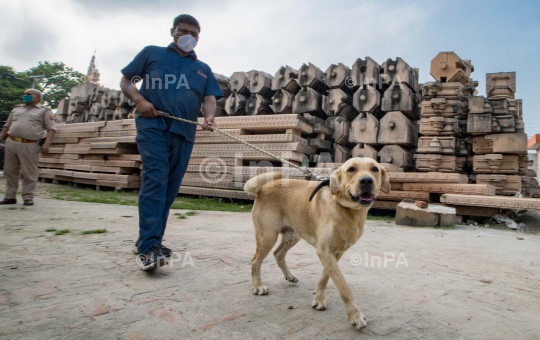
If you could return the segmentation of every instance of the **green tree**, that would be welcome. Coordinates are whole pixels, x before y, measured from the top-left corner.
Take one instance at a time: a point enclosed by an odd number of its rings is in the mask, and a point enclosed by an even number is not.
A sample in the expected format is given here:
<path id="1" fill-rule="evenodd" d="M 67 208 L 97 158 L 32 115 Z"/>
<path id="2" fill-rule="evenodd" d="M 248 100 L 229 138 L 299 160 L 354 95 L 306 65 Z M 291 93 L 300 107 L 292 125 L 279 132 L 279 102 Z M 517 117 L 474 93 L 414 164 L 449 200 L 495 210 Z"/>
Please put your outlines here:
<path id="1" fill-rule="evenodd" d="M 54 109 L 56 108 L 61 100 L 70 95 L 71 88 L 83 82 L 85 77 L 85 75 L 68 67 L 62 62 L 51 62 L 46 61 L 38 63 L 40 64 L 36 67 L 32 68 L 26 72 L 28 76 L 44 75 L 44 78 L 39 78 L 35 87 L 42 91 L 44 104 Z"/>
<path id="2" fill-rule="evenodd" d="M 25 90 L 31 87 L 33 81 L 27 80 L 22 80 L 10 77 L 4 74 L 7 73 L 20 77 L 26 76 L 26 72 L 18 73 L 12 68 L 8 66 L 4 66 L 0 65 L 0 122 L 6 121 L 13 107 L 18 104 L 22 104 L 22 97 Z"/>

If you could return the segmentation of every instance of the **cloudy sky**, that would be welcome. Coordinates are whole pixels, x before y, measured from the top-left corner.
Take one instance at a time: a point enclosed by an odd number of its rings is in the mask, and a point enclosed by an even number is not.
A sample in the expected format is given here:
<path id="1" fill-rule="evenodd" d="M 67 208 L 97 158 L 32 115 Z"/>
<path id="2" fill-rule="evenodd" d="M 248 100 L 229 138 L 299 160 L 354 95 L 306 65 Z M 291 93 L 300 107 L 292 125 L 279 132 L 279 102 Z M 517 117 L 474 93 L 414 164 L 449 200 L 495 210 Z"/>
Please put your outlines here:
<path id="1" fill-rule="evenodd" d="M 464 1 L 460 0 L 444 1 L 367 1 L 269 0 L 265 1 L 217 0 L 202 1 L 130 0 L 5 0 L 0 3 L 0 20 L 3 28 L 0 32 L 0 64 L 12 66 L 20 72 L 37 65 L 39 61 L 61 61 L 85 74 L 90 58 L 96 48 L 102 85 L 119 89 L 120 71 L 145 45 L 167 46 L 171 41 L 170 32 L 173 18 L 180 13 L 189 13 L 198 19 L 202 28 L 200 40 L 196 50 L 200 58 L 212 67 L 213 71 L 229 76 L 235 71 L 261 70 L 274 74 L 282 64 L 298 68 L 305 62 L 312 62 L 324 71 L 330 64 L 342 62 L 350 66 L 359 57 L 370 56 L 381 64 L 388 58 L 401 57 L 412 66 L 420 68 L 420 82 L 431 81 L 429 73 L 430 60 L 441 51 L 455 51 L 462 59 L 471 59 L 476 69 L 472 77 L 480 82 L 479 95 L 485 95 L 485 73 L 517 71 L 517 98 L 523 98 L 527 134 L 540 133 L 540 95 L 536 77 L 540 75 L 538 56 L 540 52 L 540 1 Z"/>

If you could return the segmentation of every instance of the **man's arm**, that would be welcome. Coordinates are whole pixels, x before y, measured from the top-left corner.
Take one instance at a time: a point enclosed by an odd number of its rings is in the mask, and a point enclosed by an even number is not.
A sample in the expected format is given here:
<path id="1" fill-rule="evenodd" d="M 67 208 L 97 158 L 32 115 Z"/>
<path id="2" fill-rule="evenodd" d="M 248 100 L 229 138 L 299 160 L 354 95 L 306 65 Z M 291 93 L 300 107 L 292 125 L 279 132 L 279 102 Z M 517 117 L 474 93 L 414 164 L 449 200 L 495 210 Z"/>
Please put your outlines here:
<path id="1" fill-rule="evenodd" d="M 48 153 L 49 151 L 50 146 L 54 137 L 56 131 L 52 129 L 50 129 L 47 131 L 47 135 L 45 141 L 41 147 L 41 153 L 44 154 Z"/>
<path id="2" fill-rule="evenodd" d="M 132 82 L 132 79 L 124 75 L 121 80 L 120 87 L 125 96 L 129 99 L 135 103 L 136 108 L 140 115 L 146 118 L 157 118 L 157 111 L 152 103 L 148 101 L 140 94 L 138 90 Z"/>
<path id="3" fill-rule="evenodd" d="M 4 126 L 0 132 L 0 151 L 2 151 L 2 147 L 1 144 L 4 139 L 6 139 L 8 130 L 8 129 L 9 128 Z"/>
<path id="4" fill-rule="evenodd" d="M 205 130 L 213 131 L 213 127 L 216 127 L 216 124 L 214 120 L 216 109 L 216 97 L 214 96 L 206 96 L 204 97 L 203 98 L 203 108 L 202 108 L 205 119 L 205 121 L 201 127 Z"/>

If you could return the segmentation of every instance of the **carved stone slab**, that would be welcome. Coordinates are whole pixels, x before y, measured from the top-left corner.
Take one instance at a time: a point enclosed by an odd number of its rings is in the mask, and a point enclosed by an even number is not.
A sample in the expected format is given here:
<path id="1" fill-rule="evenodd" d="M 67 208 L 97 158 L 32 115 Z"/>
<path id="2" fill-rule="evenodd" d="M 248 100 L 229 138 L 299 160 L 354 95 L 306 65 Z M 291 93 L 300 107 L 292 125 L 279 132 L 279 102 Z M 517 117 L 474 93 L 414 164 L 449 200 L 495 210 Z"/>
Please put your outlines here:
<path id="1" fill-rule="evenodd" d="M 373 209 L 379 209 L 392 210 L 396 210 L 397 206 L 400 202 L 398 201 L 381 201 L 383 200 L 377 201 L 377 200 L 373 203 L 372 208 Z"/>
<path id="2" fill-rule="evenodd" d="M 418 125 L 407 117 L 400 111 L 388 112 L 380 121 L 379 130 L 377 141 L 380 144 L 398 144 L 403 146 L 416 147 L 418 140 Z"/>
<path id="3" fill-rule="evenodd" d="M 378 153 L 380 162 L 385 163 L 389 163 L 405 171 L 410 171 L 415 168 L 414 155 L 414 151 L 410 150 L 404 148 L 399 145 L 385 145 Z"/>
<path id="4" fill-rule="evenodd" d="M 381 103 L 381 97 L 380 92 L 376 90 L 373 86 L 367 85 L 359 87 L 353 96 L 353 104 L 354 108 L 360 112 L 374 114 L 379 110 Z"/>
<path id="5" fill-rule="evenodd" d="M 430 74 L 439 82 L 458 82 L 466 84 L 470 81 L 470 74 L 474 69 L 471 64 L 470 60 L 462 60 L 458 55 L 453 52 L 440 52 L 431 62 Z"/>
<path id="6" fill-rule="evenodd" d="M 484 195 L 491 196 L 495 195 L 496 187 L 492 185 L 486 184 L 453 184 L 445 183 L 403 183 L 403 191 L 418 191 L 434 193 L 448 193 L 468 195 Z"/>
<path id="7" fill-rule="evenodd" d="M 316 66 L 311 63 L 307 63 L 309 65 L 303 64 L 298 71 L 298 77 L 297 81 L 301 87 L 309 87 L 315 89 L 316 91 L 324 94 L 328 88 L 324 81 L 324 73 Z"/>
<path id="8" fill-rule="evenodd" d="M 349 134 L 349 142 L 354 143 L 358 143 L 377 144 L 377 139 L 379 131 L 379 121 L 372 115 L 368 113 L 361 113 L 351 122 L 351 126 Z"/>
<path id="9" fill-rule="evenodd" d="M 501 115 L 508 115 L 509 113 L 509 102 L 508 98 L 499 97 L 497 98 L 488 98 L 489 104 L 490 105 L 492 109 L 492 113 L 494 116 Z"/>
<path id="10" fill-rule="evenodd" d="M 313 133 L 313 128 L 296 114 L 288 114 L 286 115 L 273 115 L 251 116 L 225 117 L 216 117 L 215 122 L 220 129 L 243 129 L 246 131 L 265 131 L 265 132 L 286 130 L 287 129 L 295 129 L 299 130 L 303 133 Z M 198 118 L 198 122 L 202 123 L 205 120 L 202 118 Z M 196 127 L 201 130 L 200 126 Z"/>
<path id="11" fill-rule="evenodd" d="M 314 89 L 310 87 L 306 87 L 301 89 L 296 95 L 293 105 L 293 113 L 309 113 L 318 117 L 327 117 L 327 115 L 322 109 L 322 96 L 319 92 Z"/>
<path id="12" fill-rule="evenodd" d="M 370 57 L 365 57 L 365 59 L 358 58 L 352 66 L 352 70 L 351 75 L 353 78 L 355 88 L 365 85 L 380 86 L 380 76 L 381 68 L 379 64 Z"/>
<path id="13" fill-rule="evenodd" d="M 504 209 L 533 210 L 540 210 L 540 199 L 528 198 L 521 198 L 501 196 L 479 196 L 467 195 L 445 194 L 441 196 L 441 202 L 451 205 L 472 206 L 490 207 Z"/>
<path id="14" fill-rule="evenodd" d="M 478 174 L 476 177 L 476 183 L 481 184 L 488 184 L 496 187 L 496 195 L 513 195 L 518 192 L 522 192 L 522 181 L 520 176 L 506 175 L 499 175 L 489 174 L 491 175 L 483 174 Z"/>
<path id="15" fill-rule="evenodd" d="M 272 152 L 275 151 L 294 151 L 304 153 L 315 153 L 315 149 L 305 144 L 299 143 L 274 143 L 262 144 L 258 143 L 254 145 L 266 151 Z M 193 146 L 193 151 L 253 151 L 253 149 L 246 145 L 237 143 L 239 144 L 197 144 Z"/>
<path id="16" fill-rule="evenodd" d="M 517 174 L 519 171 L 519 160 L 517 155 L 489 154 L 485 155 L 477 155 L 473 156 L 473 170 L 477 173 L 494 173 L 513 174 Z"/>
<path id="17" fill-rule="evenodd" d="M 420 173 L 418 172 L 412 172 L 408 173 L 389 173 L 390 182 L 415 183 L 423 183 L 427 182 L 440 183 L 451 183 L 466 184 L 468 183 L 468 179 L 466 175 L 455 173 L 429 172 Z"/>
<path id="18" fill-rule="evenodd" d="M 332 149 L 333 157 L 334 162 L 338 163 L 342 163 L 346 162 L 349 158 L 351 158 L 351 149 L 343 145 L 338 144 L 334 144 L 334 148 Z"/>
<path id="19" fill-rule="evenodd" d="M 432 98 L 432 99 L 420 102 L 420 113 L 421 117 L 435 117 L 437 116 L 449 118 L 453 118 L 459 116 L 465 116 L 468 110 L 466 101 L 463 101 L 454 99 L 436 98 Z"/>
<path id="20" fill-rule="evenodd" d="M 419 138 L 418 142 L 418 146 L 417 153 L 429 153 L 450 154 L 452 155 L 456 153 L 456 149 L 457 143 L 455 137 L 431 136 L 425 136 Z"/>
<path id="21" fill-rule="evenodd" d="M 429 118 L 421 118 L 419 122 L 419 133 L 423 135 L 430 135 L 453 136 L 457 135 L 461 132 L 458 118 L 431 117 Z"/>
<path id="22" fill-rule="evenodd" d="M 493 116 L 494 120 L 493 125 L 494 123 L 496 127 L 492 127 L 492 129 L 502 132 L 503 133 L 515 133 L 516 131 L 516 121 L 514 116 L 510 115 L 501 115 L 499 116 Z"/>
<path id="23" fill-rule="evenodd" d="M 294 94 L 285 90 L 279 91 L 272 97 L 272 103 L 270 106 L 273 111 L 277 114 L 288 114 L 292 113 L 292 111 L 294 100 Z"/>
<path id="24" fill-rule="evenodd" d="M 281 90 L 285 90 L 293 94 L 295 94 L 300 90 L 300 86 L 296 80 L 298 77 L 298 71 L 290 66 L 281 66 L 279 70 L 276 73 L 272 81 L 272 85 L 271 89 L 275 91 Z"/>
<path id="25" fill-rule="evenodd" d="M 307 140 L 299 136 L 291 134 L 262 134 L 260 135 L 235 135 L 235 137 L 250 143 L 300 143 L 308 146 Z M 213 133 L 215 134 L 203 137 L 196 137 L 195 141 L 196 145 L 205 144 L 235 144 L 239 142 L 221 134 Z"/>
<path id="26" fill-rule="evenodd" d="M 265 97 L 272 97 L 275 91 L 272 90 L 272 84 L 273 76 L 265 72 L 261 71 L 255 71 L 252 75 L 249 89 L 252 94 L 258 94 Z"/>
<path id="27" fill-rule="evenodd" d="M 386 112 L 391 111 L 400 111 L 406 115 L 411 119 L 415 120 L 419 119 L 418 104 L 416 100 L 416 96 L 414 92 L 409 87 L 398 84 L 386 90 L 382 99 L 381 110 Z"/>
<path id="28" fill-rule="evenodd" d="M 275 161 L 275 158 L 266 155 L 258 151 L 211 151 L 192 151 L 192 158 L 206 158 L 210 157 L 229 158 L 238 158 L 246 160 L 266 160 Z M 302 162 L 306 156 L 304 154 L 292 151 L 272 151 L 273 155 L 280 157 L 286 160 L 293 161 Z M 234 165 L 235 163 L 230 164 L 225 165 Z M 196 164 L 198 163 L 193 163 L 190 161 L 191 164 Z"/>
<path id="29" fill-rule="evenodd" d="M 272 100 L 259 94 L 252 94 L 246 102 L 245 105 L 245 113 L 248 115 L 261 115 L 272 114 L 274 113 L 269 105 L 272 103 Z"/>
<path id="30" fill-rule="evenodd" d="M 495 132 L 500 132 L 500 127 L 496 121 L 491 114 L 487 113 L 483 114 L 469 114 L 467 118 L 467 132 L 473 135 L 478 135 L 489 134 Z"/>
<path id="31" fill-rule="evenodd" d="M 373 159 L 377 161 L 379 160 L 378 155 L 378 151 L 374 147 L 367 144 L 357 144 L 351 151 L 351 156 L 354 157 L 368 157 Z"/>
<path id="32" fill-rule="evenodd" d="M 338 144 L 345 145 L 349 143 L 349 135 L 351 124 L 345 119 L 341 117 L 331 117 L 326 120 L 326 124 L 332 131 L 332 138 L 334 142 Z"/>
<path id="33" fill-rule="evenodd" d="M 513 98 L 515 97 L 516 87 L 516 72 L 501 72 L 497 73 L 486 73 L 486 89 L 487 97 L 490 98 L 494 97 Z"/>
<path id="34" fill-rule="evenodd" d="M 485 97 L 481 96 L 473 96 L 475 97 L 470 97 L 468 101 L 468 105 L 469 113 L 475 114 L 479 114 L 484 113 Z"/>
<path id="35" fill-rule="evenodd" d="M 377 197 L 377 200 L 383 200 L 402 201 L 403 199 L 422 200 L 420 201 L 430 202 L 429 192 L 419 192 L 399 191 L 392 191 L 388 194 L 384 194 L 381 191 Z"/>
<path id="36" fill-rule="evenodd" d="M 481 136 L 477 136 L 473 138 L 473 152 L 476 154 L 489 154 L 493 153 L 512 154 L 527 154 L 527 143 L 528 139 L 526 134 L 522 133 L 516 133 L 512 134 L 506 133 L 508 134 L 496 134 Z"/>
<path id="37" fill-rule="evenodd" d="M 328 95 L 323 96 L 322 107 L 325 113 L 329 116 L 340 116 L 350 121 L 354 119 L 358 115 L 358 111 L 352 106 L 352 96 L 349 94 L 338 88 L 333 88 L 328 91 Z"/>
<path id="38" fill-rule="evenodd" d="M 430 171 L 453 172 L 461 172 L 466 162 L 466 157 L 461 157 L 448 155 L 430 154 L 415 154 L 414 156 L 416 160 L 416 166 L 418 171 Z"/>
<path id="39" fill-rule="evenodd" d="M 397 56 L 396 60 L 388 59 L 382 64 L 381 69 L 381 78 L 383 82 L 389 85 L 393 83 L 400 83 L 405 84 L 411 88 L 415 92 L 419 92 L 419 85 L 418 81 L 419 77 L 419 73 L 417 68 L 412 68 L 401 58 Z"/>

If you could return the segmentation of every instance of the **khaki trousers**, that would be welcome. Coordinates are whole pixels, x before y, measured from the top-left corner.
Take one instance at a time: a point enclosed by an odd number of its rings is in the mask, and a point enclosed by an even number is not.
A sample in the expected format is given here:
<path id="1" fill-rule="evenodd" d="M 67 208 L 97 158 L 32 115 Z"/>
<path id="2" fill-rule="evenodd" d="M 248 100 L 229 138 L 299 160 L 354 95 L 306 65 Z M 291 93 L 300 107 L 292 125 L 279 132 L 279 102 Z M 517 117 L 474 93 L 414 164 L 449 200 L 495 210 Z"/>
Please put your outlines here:
<path id="1" fill-rule="evenodd" d="M 19 175 L 21 172 L 23 177 L 22 194 L 23 200 L 33 199 L 39 172 L 38 167 L 38 160 L 41 147 L 36 143 L 22 143 L 14 141 L 9 138 L 6 140 L 4 160 L 4 175 L 7 181 L 5 199 L 15 199 L 19 183 Z"/>

